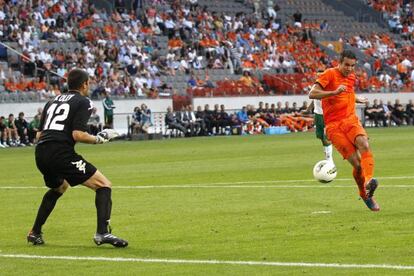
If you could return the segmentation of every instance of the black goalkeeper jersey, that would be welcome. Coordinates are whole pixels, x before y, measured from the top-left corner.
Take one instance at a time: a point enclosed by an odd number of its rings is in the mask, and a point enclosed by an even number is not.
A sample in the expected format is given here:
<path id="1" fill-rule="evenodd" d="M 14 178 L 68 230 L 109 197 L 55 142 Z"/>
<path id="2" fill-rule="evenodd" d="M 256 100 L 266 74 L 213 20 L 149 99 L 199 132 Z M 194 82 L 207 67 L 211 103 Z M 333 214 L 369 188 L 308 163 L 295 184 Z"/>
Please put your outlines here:
<path id="1" fill-rule="evenodd" d="M 75 91 L 70 91 L 56 97 L 45 105 L 41 118 L 39 131 L 42 131 L 38 144 L 49 142 L 62 142 L 62 143 L 73 147 L 76 143 L 73 138 L 72 131 L 77 130 L 84 131 L 88 131 L 87 123 L 92 111 L 93 105 L 92 101 L 87 97 L 81 95 Z"/>

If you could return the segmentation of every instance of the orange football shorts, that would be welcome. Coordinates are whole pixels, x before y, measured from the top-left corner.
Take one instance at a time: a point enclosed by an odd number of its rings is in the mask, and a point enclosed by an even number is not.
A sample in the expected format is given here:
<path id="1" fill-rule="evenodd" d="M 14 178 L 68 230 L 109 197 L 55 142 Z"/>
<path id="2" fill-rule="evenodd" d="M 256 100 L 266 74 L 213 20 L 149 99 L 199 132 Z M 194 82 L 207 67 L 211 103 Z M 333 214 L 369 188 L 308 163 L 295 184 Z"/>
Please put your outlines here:
<path id="1" fill-rule="evenodd" d="M 330 122 L 326 127 L 326 133 L 328 138 L 343 157 L 344 159 L 348 159 L 356 151 L 355 140 L 357 136 L 362 135 L 367 137 L 368 136 L 365 130 L 362 126 L 357 116 L 356 115 L 344 119 L 339 121 Z"/>

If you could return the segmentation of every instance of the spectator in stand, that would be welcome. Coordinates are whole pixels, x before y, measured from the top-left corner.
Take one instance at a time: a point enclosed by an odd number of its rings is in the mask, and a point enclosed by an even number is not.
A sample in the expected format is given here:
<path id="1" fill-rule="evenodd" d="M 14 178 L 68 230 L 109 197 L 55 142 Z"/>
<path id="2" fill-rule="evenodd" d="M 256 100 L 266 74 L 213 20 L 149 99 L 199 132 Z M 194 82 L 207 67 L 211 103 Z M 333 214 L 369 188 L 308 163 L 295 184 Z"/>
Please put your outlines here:
<path id="1" fill-rule="evenodd" d="M 303 103 L 301 107 L 299 108 L 299 112 L 302 113 L 308 110 L 308 103 L 307 101 L 303 101 Z"/>
<path id="2" fill-rule="evenodd" d="M 250 122 L 247 112 L 247 107 L 245 106 L 243 106 L 241 110 L 237 112 L 237 118 L 239 122 L 240 122 L 242 127 L 241 128 L 241 134 L 247 133 L 248 126 Z"/>
<path id="3" fill-rule="evenodd" d="M 183 105 L 181 108 L 181 110 L 176 112 L 175 115 L 176 118 L 178 123 L 185 127 L 186 131 L 186 136 L 190 136 L 191 134 L 190 127 L 190 123 L 187 117 L 186 111 L 186 107 Z"/>
<path id="4" fill-rule="evenodd" d="M 219 105 L 217 104 L 215 104 L 212 112 L 211 121 L 212 129 L 213 129 L 212 133 L 213 133 L 216 135 L 220 135 L 221 133 L 220 118 L 220 114 Z"/>
<path id="5" fill-rule="evenodd" d="M 280 8 L 276 3 L 275 5 L 273 0 L 267 0 L 267 9 L 268 17 L 272 20 L 276 19 L 277 17 L 277 13 L 280 9 Z"/>
<path id="6" fill-rule="evenodd" d="M 414 125 L 414 107 L 413 100 L 410 99 L 407 105 L 406 104 L 406 109 L 405 111 L 409 120 L 410 120 L 411 124 Z"/>
<path id="7" fill-rule="evenodd" d="M 13 78 L 11 77 L 9 77 L 8 81 L 5 82 L 5 87 L 6 91 L 12 93 L 17 91 L 16 83 L 15 82 Z"/>
<path id="8" fill-rule="evenodd" d="M 36 135 L 39 130 L 40 124 L 40 115 L 36 114 L 33 119 L 29 124 L 28 129 L 28 137 L 29 143 L 34 144 L 37 142 L 36 139 Z"/>
<path id="9" fill-rule="evenodd" d="M 87 123 L 88 129 L 88 133 L 95 136 L 102 130 L 102 125 L 100 122 L 100 118 L 98 114 L 97 113 L 97 108 L 95 107 L 93 107 L 91 115 Z"/>
<path id="10" fill-rule="evenodd" d="M 390 102 L 392 101 L 387 101 L 387 107 L 390 112 L 390 126 L 393 121 L 397 126 L 400 126 L 402 123 L 402 121 L 396 116 L 396 112 L 399 112 L 395 110 L 394 105 Z"/>
<path id="11" fill-rule="evenodd" d="M 213 129 L 214 124 L 213 111 L 209 109 L 209 104 L 206 104 L 204 107 L 204 118 L 206 125 L 207 135 L 212 135 L 213 131 L 212 129 Z"/>
<path id="12" fill-rule="evenodd" d="M 200 126 L 199 122 L 198 122 L 195 114 L 193 111 L 192 105 L 188 105 L 187 107 L 183 107 L 181 114 L 182 121 L 184 126 L 189 130 L 189 135 L 192 136 L 196 136 L 199 132 Z"/>
<path id="13" fill-rule="evenodd" d="M 144 133 L 148 133 L 149 128 L 152 124 L 151 114 L 152 114 L 150 109 L 148 108 L 146 104 L 142 103 L 144 104 L 141 104 L 141 119 L 140 123 L 141 127 L 141 131 Z"/>
<path id="14" fill-rule="evenodd" d="M 293 15 L 294 22 L 294 26 L 298 28 L 302 28 L 302 15 L 300 11 L 298 9 Z"/>
<path id="15" fill-rule="evenodd" d="M 105 98 L 103 99 L 104 115 L 104 128 L 113 128 L 113 111 L 115 108 L 115 107 L 114 103 L 109 94 L 110 93 L 105 93 Z"/>
<path id="16" fill-rule="evenodd" d="M 385 126 L 391 126 L 391 119 L 392 111 L 389 109 L 388 104 L 384 103 L 383 100 L 380 100 L 379 107 L 382 108 L 382 109 L 384 113 L 386 124 L 383 125 Z"/>
<path id="17" fill-rule="evenodd" d="M 6 120 L 4 116 L 0 116 L 0 148 L 6 148 L 10 146 L 7 143 L 7 142 L 9 138 L 9 130 L 7 125 Z"/>
<path id="18" fill-rule="evenodd" d="M 247 130 L 249 134 L 259 134 L 263 132 L 263 128 L 269 127 L 269 125 L 265 120 L 261 118 L 260 113 L 257 112 L 253 105 L 247 105 L 247 113 L 249 120 L 252 123 L 247 125 Z"/>
<path id="19" fill-rule="evenodd" d="M 367 102 L 365 103 L 364 112 L 365 120 L 368 121 L 373 121 L 375 125 L 375 127 L 378 127 L 378 113 L 377 113 L 375 108 L 371 106 L 369 102 Z"/>
<path id="20" fill-rule="evenodd" d="M 165 116 L 165 125 L 166 125 L 168 129 L 176 129 L 180 131 L 184 134 L 188 133 L 187 132 L 187 129 L 180 123 L 177 120 L 176 116 L 173 111 L 172 113 L 172 109 L 173 108 L 169 107 L 167 108 L 167 112 Z"/>
<path id="21" fill-rule="evenodd" d="M 402 104 L 401 104 L 399 99 L 396 99 L 394 105 L 393 109 L 394 108 L 393 112 L 396 118 L 401 122 L 400 124 L 404 123 L 405 121 L 408 126 L 410 123 L 410 121 L 408 116 L 406 113 L 404 108 Z"/>
<path id="22" fill-rule="evenodd" d="M 222 103 L 220 106 L 220 110 L 218 116 L 218 125 L 220 129 L 220 133 L 221 135 L 226 134 L 230 134 L 230 129 L 232 125 L 231 116 L 225 111 L 225 107 Z"/>
<path id="23" fill-rule="evenodd" d="M 8 145 L 11 146 L 24 146 L 24 144 L 21 144 L 16 125 L 15 126 L 15 121 L 14 114 L 9 114 L 8 118 L 6 122 L 7 129 L 9 130 L 8 137 Z"/>
<path id="24" fill-rule="evenodd" d="M 284 109 L 283 107 L 282 112 L 284 114 L 288 114 L 292 113 L 292 108 L 291 110 L 290 104 L 287 100 L 285 103 Z"/>
<path id="25" fill-rule="evenodd" d="M 252 0 L 254 8 L 254 13 L 256 18 L 261 18 L 261 7 L 260 9 L 261 4 L 261 0 Z"/>
<path id="26" fill-rule="evenodd" d="M 139 106 L 136 106 L 132 115 L 131 129 L 131 133 L 133 134 L 140 133 L 141 131 L 141 116 L 142 114 L 141 110 Z"/>
<path id="27" fill-rule="evenodd" d="M 279 101 L 279 103 L 278 101 L 275 109 L 275 113 L 276 115 L 280 115 L 284 113 L 285 110 L 284 109 L 282 105 L 282 102 Z"/>
<path id="28" fill-rule="evenodd" d="M 29 142 L 28 135 L 28 128 L 29 124 L 28 123 L 24 117 L 24 113 L 22 112 L 21 111 L 18 115 L 18 117 L 15 121 L 15 125 L 17 133 L 20 138 L 21 145 L 22 144 L 30 146 L 33 145 Z"/>
<path id="29" fill-rule="evenodd" d="M 39 77 L 36 77 L 33 82 L 32 87 L 34 90 L 40 94 L 42 98 L 47 98 L 45 92 L 46 94 L 47 85 L 45 81 Z"/>
<path id="30" fill-rule="evenodd" d="M 197 85 L 197 81 L 196 77 L 195 77 L 193 72 L 192 72 L 189 79 L 187 83 L 188 87 L 193 88 L 195 88 Z"/>
<path id="31" fill-rule="evenodd" d="M 197 109 L 195 114 L 196 118 L 196 122 L 199 124 L 200 128 L 199 132 L 198 133 L 199 136 L 205 136 L 208 134 L 206 124 L 205 116 L 205 112 L 203 111 L 201 106 L 197 106 Z"/>
<path id="32" fill-rule="evenodd" d="M 378 104 L 378 100 L 376 99 L 375 98 L 372 107 L 374 111 L 375 113 L 376 111 L 378 121 L 382 121 L 382 126 L 384 127 L 388 126 L 387 120 L 386 113 L 382 104 Z M 378 124 L 377 122 L 376 126 Z"/>
<path id="33" fill-rule="evenodd" d="M 329 28 L 328 22 L 325 18 L 322 23 L 320 25 L 320 31 L 322 32 L 326 32 Z"/>
<path id="34" fill-rule="evenodd" d="M 255 79 L 251 77 L 251 72 L 247 71 L 244 71 L 243 75 L 240 79 L 239 81 L 242 85 L 250 88 L 254 88 L 258 90 L 259 92 L 263 92 L 264 90 L 260 83 Z"/>

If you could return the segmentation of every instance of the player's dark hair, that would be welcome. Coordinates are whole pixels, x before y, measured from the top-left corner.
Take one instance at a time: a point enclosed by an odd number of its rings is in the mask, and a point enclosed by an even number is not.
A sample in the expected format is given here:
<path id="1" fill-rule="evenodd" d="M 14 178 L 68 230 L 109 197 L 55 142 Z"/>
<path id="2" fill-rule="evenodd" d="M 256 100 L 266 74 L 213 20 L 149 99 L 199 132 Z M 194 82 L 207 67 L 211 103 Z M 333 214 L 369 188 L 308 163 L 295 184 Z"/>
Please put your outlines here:
<path id="1" fill-rule="evenodd" d="M 340 62 L 344 62 L 343 61 L 345 58 L 352 59 L 356 60 L 357 58 L 354 52 L 350 50 L 344 50 L 341 54 L 340 58 Z"/>
<path id="2" fill-rule="evenodd" d="M 67 80 L 68 88 L 68 90 L 79 90 L 83 84 L 87 81 L 89 77 L 87 72 L 83 70 L 79 69 L 74 69 L 69 72 Z"/>

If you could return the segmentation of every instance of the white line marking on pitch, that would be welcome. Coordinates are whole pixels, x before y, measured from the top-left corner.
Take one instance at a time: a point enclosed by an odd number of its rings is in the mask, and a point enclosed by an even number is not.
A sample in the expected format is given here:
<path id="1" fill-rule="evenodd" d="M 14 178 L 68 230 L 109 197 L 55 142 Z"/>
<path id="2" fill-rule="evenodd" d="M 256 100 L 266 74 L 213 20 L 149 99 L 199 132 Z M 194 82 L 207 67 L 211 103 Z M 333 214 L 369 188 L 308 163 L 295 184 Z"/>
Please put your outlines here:
<path id="1" fill-rule="evenodd" d="M 329 214 L 333 212 L 330 211 L 315 211 L 310 214 Z"/>
<path id="2" fill-rule="evenodd" d="M 206 264 L 231 265 L 254 266 L 304 267 L 313 267 L 336 268 L 347 269 L 351 268 L 364 269 L 380 269 L 403 270 L 414 270 L 414 266 L 408 265 L 375 264 L 351 264 L 329 263 L 307 263 L 297 262 L 299 263 L 291 262 L 272 262 L 250 261 L 236 261 L 214 260 L 196 260 L 174 259 L 156 259 L 134 258 L 110 257 L 98 257 L 86 256 L 82 257 L 78 256 L 45 256 L 37 255 L 15 254 L 0 254 L 0 258 L 30 259 L 62 260 L 77 261 L 96 261 L 119 262 L 129 262 L 152 263 L 164 263 L 187 264 Z"/>
<path id="3" fill-rule="evenodd" d="M 234 182 L 199 183 L 174 185 L 142 185 L 120 186 L 113 186 L 113 188 L 126 189 L 147 189 L 170 188 L 344 188 L 355 187 L 351 185 L 334 185 L 330 184 L 318 185 L 242 185 L 245 184 L 264 184 L 268 183 L 271 184 L 275 184 L 279 183 L 282 184 L 302 182 L 317 182 L 313 179 L 300 179 L 298 180 L 274 180 L 256 181 Z M 45 186 L 0 186 L 0 189 L 45 189 Z M 382 180 L 414 179 L 414 176 L 391 176 L 387 177 L 377 177 L 377 179 Z M 409 185 L 389 185 L 381 186 L 381 188 L 410 188 L 414 187 L 414 185 L 407 184 Z M 355 181 L 350 178 L 340 178 L 335 180 L 336 182 L 341 181 Z"/>
<path id="4" fill-rule="evenodd" d="M 258 183 L 256 184 L 275 183 L 287 183 L 308 182 L 315 182 L 315 179 L 298 179 L 296 180 L 273 180 L 253 181 L 233 182 L 225 182 L 209 183 L 205 183 L 203 184 L 210 185 L 224 185 L 243 184 L 253 184 Z M 409 179 L 414 179 L 414 176 L 391 176 L 387 177 L 377 177 L 377 179 L 382 180 L 388 180 Z M 354 181 L 354 179 L 348 178 L 338 178 L 334 180 L 337 181 Z M 195 185 L 193 184 L 187 184 L 190 185 Z"/>
<path id="5" fill-rule="evenodd" d="M 351 184 L 349 185 L 332 185 L 326 184 L 328 185 L 168 185 L 150 186 L 146 185 L 138 186 L 113 186 L 112 189 L 123 189 L 127 190 L 138 189 L 241 189 L 245 188 L 246 189 L 258 188 L 279 189 L 302 188 L 312 189 L 319 188 L 332 188 L 355 188 L 355 186 Z M 0 187 L 0 190 L 5 190 L 28 189 L 47 189 L 47 187 L 41 186 L 7 186 L 3 187 Z M 386 188 L 414 188 L 414 184 L 412 185 L 391 185 L 381 186 L 381 189 Z M 75 187 L 76 189 L 79 187 Z"/>

